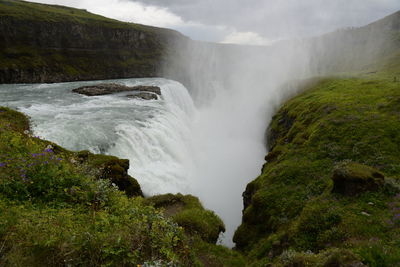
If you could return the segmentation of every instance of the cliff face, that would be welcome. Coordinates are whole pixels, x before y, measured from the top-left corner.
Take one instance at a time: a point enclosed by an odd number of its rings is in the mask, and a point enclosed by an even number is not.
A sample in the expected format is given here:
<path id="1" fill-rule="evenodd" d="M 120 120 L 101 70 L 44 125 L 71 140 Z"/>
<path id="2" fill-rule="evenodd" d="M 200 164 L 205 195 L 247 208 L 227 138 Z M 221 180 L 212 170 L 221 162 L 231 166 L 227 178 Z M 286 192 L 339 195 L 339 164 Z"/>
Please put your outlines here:
<path id="1" fill-rule="evenodd" d="M 5 0 L 0 2 L 0 83 L 39 82 L 51 82 L 132 77 L 153 77 L 159 75 L 160 67 L 174 40 L 186 39 L 176 31 L 120 22 L 95 15 L 82 10 L 56 6 L 52 6 L 16 1 Z"/>

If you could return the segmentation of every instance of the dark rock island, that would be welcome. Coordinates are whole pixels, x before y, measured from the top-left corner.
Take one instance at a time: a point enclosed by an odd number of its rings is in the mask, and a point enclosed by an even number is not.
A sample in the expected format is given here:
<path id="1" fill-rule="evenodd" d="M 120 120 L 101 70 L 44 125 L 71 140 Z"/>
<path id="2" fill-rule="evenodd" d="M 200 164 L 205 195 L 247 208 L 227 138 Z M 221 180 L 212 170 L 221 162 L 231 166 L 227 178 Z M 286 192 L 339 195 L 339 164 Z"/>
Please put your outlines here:
<path id="1" fill-rule="evenodd" d="M 126 92 L 135 92 L 135 94 L 126 95 L 131 98 L 138 98 L 146 100 L 157 99 L 160 94 L 161 96 L 161 91 L 160 87 L 156 86 L 143 86 L 145 85 L 132 86 L 132 87 L 119 84 L 111 83 L 104 83 L 102 84 L 93 85 L 87 86 L 83 86 L 72 90 L 73 92 L 81 94 L 88 96 L 93 96 L 106 95 L 115 93 Z"/>

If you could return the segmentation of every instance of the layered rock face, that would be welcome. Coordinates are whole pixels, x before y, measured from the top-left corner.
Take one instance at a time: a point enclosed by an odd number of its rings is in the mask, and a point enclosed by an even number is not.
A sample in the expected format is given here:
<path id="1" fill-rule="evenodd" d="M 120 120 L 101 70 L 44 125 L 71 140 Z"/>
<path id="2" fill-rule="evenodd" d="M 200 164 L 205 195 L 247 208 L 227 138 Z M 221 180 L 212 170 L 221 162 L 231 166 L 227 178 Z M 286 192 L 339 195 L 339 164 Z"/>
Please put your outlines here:
<path id="1" fill-rule="evenodd" d="M 171 30 L 115 21 L 80 10 L 58 6 L 50 6 L 23 2 L 9 1 L 1 1 L 0 24 L 0 83 L 45 82 L 51 82 L 138 77 L 152 77 L 157 76 L 165 56 L 168 52 L 171 42 L 176 39 L 185 38 L 180 34 Z"/>

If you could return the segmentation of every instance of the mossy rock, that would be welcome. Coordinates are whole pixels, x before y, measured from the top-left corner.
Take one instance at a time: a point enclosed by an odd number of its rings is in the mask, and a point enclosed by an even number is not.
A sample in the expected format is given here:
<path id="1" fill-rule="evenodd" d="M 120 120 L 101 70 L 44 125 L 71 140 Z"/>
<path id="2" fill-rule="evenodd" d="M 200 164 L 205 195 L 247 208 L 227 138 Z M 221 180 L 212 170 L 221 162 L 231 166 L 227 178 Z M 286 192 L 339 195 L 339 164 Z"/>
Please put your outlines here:
<path id="1" fill-rule="evenodd" d="M 143 194 L 140 186 L 136 179 L 128 175 L 129 164 L 129 160 L 125 159 L 120 159 L 114 156 L 93 154 L 88 151 L 81 151 L 77 153 L 78 158 L 81 163 L 85 163 L 93 167 L 99 169 L 96 175 L 98 179 L 108 179 L 117 186 L 119 190 L 123 191 L 130 197 L 139 196 L 143 196 Z"/>
<path id="2" fill-rule="evenodd" d="M 384 175 L 379 171 L 369 166 L 368 166 L 353 162 L 346 163 L 340 164 L 335 168 L 332 178 L 334 184 L 332 192 L 348 196 L 355 196 L 368 191 L 378 191 L 383 187 L 384 183 Z"/>
<path id="3" fill-rule="evenodd" d="M 145 202 L 152 205 L 157 208 L 162 208 L 165 215 L 172 218 L 178 225 L 182 226 L 189 235 L 199 236 L 205 241 L 211 243 L 216 243 L 221 232 L 225 232 L 225 226 L 222 220 L 212 211 L 204 209 L 198 198 L 191 195 L 173 194 L 166 194 L 162 195 L 159 195 L 145 199 Z"/>

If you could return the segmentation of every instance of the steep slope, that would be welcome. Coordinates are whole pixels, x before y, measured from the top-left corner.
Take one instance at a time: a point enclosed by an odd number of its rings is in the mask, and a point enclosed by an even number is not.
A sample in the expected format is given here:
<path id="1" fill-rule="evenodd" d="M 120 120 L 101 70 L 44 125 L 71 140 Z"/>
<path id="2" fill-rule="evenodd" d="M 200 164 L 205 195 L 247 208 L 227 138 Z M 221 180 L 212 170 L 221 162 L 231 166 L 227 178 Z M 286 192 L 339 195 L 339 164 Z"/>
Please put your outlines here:
<path id="1" fill-rule="evenodd" d="M 16 0 L 0 0 L 0 83 L 35 82 L 50 82 L 131 77 L 153 77 L 159 74 L 160 66 L 173 41 L 184 37 L 175 31 L 130 23 L 125 23 L 92 14 L 87 11 L 61 6 L 37 4 Z"/>
<path id="2" fill-rule="evenodd" d="M 328 75 L 334 72 L 365 71 L 375 71 L 374 68 L 378 62 L 386 62 L 383 60 L 386 56 L 392 58 L 395 54 L 399 52 L 400 42 L 400 11 L 363 27 L 342 29 L 335 32 L 309 39 L 309 48 L 311 52 L 310 65 L 314 75 Z"/>
<path id="3" fill-rule="evenodd" d="M 288 101 L 280 108 L 270 124 L 268 143 L 270 150 L 260 176 L 248 185 L 243 195 L 245 207 L 242 222 L 234 237 L 238 249 L 246 253 L 256 266 L 329 266 L 397 266 L 400 262 L 400 222 L 399 218 L 400 196 L 400 158 L 398 152 L 400 148 L 400 129 L 399 116 L 400 84 L 398 78 L 400 74 L 399 47 L 391 48 L 390 55 L 369 66 L 373 71 L 358 70 L 358 74 L 348 73 L 341 77 L 319 78 L 307 82 L 306 91 Z"/>

